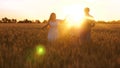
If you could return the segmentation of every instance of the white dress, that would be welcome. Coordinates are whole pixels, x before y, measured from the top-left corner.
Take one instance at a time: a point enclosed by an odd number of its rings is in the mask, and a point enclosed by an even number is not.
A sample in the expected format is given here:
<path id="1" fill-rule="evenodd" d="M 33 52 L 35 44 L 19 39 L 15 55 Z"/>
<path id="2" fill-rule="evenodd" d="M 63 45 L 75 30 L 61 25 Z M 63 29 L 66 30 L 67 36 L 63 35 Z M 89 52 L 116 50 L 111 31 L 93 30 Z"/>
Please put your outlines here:
<path id="1" fill-rule="evenodd" d="M 49 22 L 50 28 L 48 34 L 48 41 L 51 42 L 56 40 L 57 38 L 58 40 L 59 35 L 58 26 L 60 21 L 58 20 L 54 21 L 56 22 Z"/>

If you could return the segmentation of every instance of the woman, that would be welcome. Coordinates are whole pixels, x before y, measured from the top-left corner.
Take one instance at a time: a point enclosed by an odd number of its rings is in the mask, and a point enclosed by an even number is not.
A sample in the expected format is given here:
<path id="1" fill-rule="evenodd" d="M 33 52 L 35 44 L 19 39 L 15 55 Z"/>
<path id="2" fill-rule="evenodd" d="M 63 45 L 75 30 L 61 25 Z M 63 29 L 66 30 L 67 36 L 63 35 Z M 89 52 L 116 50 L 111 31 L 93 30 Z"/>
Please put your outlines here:
<path id="1" fill-rule="evenodd" d="M 48 26 L 50 26 L 50 28 L 48 34 L 48 42 L 52 42 L 56 41 L 59 37 L 59 33 L 58 26 L 61 21 L 57 19 L 56 18 L 56 14 L 55 13 L 51 13 L 47 24 L 43 27 L 42 28 L 42 29 Z"/>

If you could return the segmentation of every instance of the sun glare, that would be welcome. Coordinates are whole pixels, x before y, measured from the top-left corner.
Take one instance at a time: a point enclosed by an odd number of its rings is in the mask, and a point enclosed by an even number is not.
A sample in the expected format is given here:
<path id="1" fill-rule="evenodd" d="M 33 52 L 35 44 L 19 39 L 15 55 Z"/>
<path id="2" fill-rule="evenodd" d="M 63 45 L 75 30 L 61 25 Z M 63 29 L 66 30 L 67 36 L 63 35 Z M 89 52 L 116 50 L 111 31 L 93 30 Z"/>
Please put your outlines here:
<path id="1" fill-rule="evenodd" d="M 36 51 L 38 55 L 44 55 L 45 53 L 45 49 L 42 45 L 38 45 L 36 48 Z"/>
<path id="2" fill-rule="evenodd" d="M 71 5 L 69 5 L 64 7 L 63 10 L 63 11 L 66 16 L 67 22 L 69 23 L 68 26 L 76 26 L 77 27 L 80 23 L 81 20 L 82 22 L 83 14 L 83 7 L 84 9 L 83 5 L 75 4 Z"/>

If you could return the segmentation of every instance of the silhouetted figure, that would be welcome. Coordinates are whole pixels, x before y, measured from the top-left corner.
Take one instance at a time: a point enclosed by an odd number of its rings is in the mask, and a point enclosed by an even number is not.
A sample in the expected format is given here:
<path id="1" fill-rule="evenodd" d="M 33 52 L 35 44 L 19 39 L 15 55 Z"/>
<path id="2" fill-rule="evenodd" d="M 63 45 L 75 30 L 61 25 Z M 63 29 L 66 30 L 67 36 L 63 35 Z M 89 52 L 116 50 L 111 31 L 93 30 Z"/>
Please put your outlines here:
<path id="1" fill-rule="evenodd" d="M 48 26 L 50 26 L 48 34 L 48 42 L 52 42 L 56 41 L 59 37 L 59 31 L 58 27 L 61 21 L 61 20 L 56 19 L 56 14 L 55 13 L 51 13 L 50 17 L 49 18 L 48 23 L 43 27 L 42 28 L 42 29 Z"/>
<path id="2" fill-rule="evenodd" d="M 95 26 L 95 22 L 93 18 L 94 17 L 89 14 L 90 10 L 87 6 L 84 10 L 84 14 L 85 14 L 82 25 L 81 24 L 80 35 L 80 41 L 83 42 L 90 42 L 91 40 L 91 28 Z"/>

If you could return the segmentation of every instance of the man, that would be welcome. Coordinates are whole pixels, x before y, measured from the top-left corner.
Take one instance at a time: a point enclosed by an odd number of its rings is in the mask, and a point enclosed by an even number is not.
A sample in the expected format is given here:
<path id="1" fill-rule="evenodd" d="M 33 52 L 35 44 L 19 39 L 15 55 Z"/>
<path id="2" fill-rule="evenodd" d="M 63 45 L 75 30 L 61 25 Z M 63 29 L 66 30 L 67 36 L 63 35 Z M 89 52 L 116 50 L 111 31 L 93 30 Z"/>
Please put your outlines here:
<path id="1" fill-rule="evenodd" d="M 90 10 L 87 6 L 84 10 L 84 14 L 85 14 L 82 25 L 80 31 L 80 41 L 83 42 L 90 42 L 91 40 L 91 28 L 95 26 L 95 22 L 93 18 L 94 17 L 89 14 Z"/>

